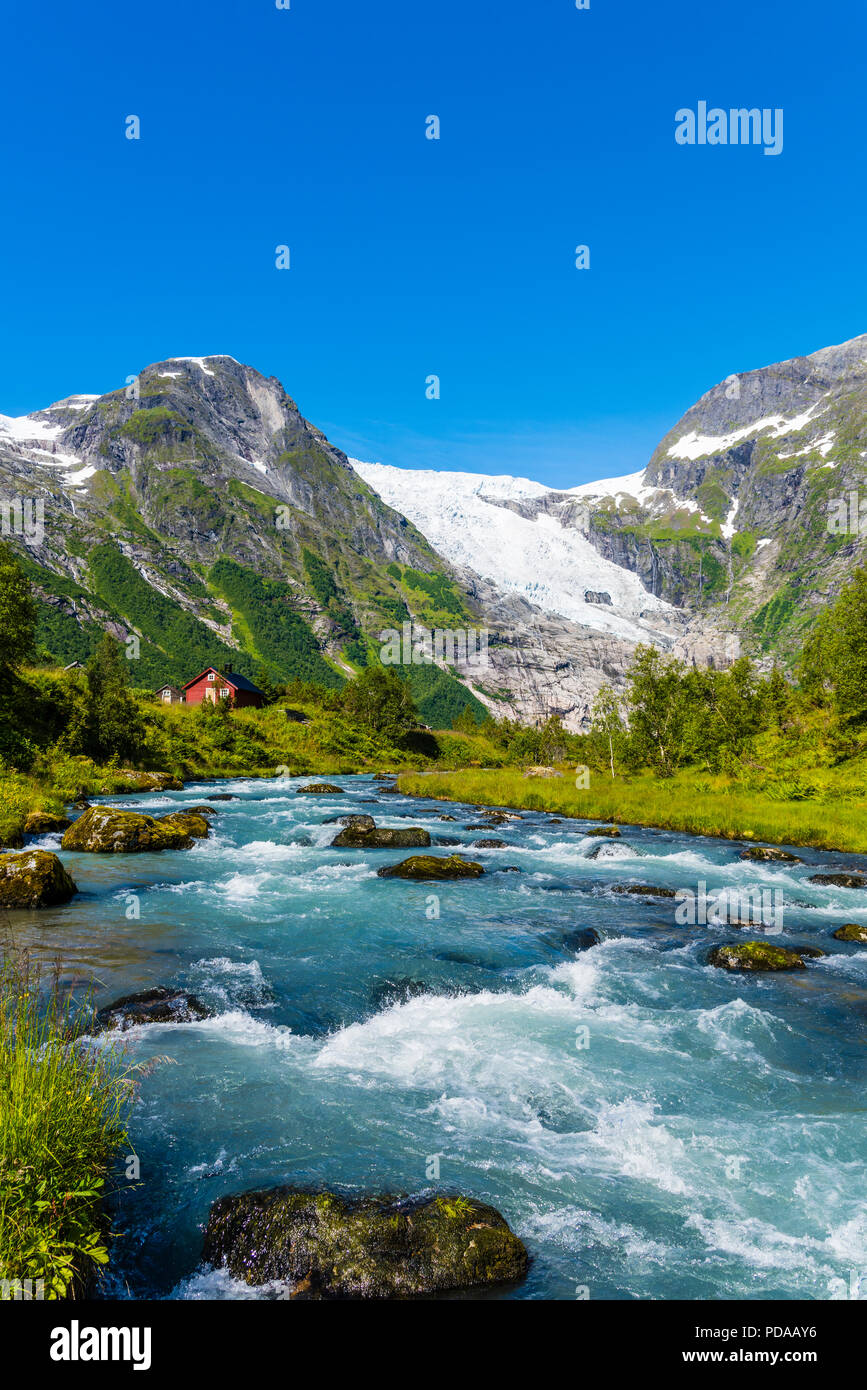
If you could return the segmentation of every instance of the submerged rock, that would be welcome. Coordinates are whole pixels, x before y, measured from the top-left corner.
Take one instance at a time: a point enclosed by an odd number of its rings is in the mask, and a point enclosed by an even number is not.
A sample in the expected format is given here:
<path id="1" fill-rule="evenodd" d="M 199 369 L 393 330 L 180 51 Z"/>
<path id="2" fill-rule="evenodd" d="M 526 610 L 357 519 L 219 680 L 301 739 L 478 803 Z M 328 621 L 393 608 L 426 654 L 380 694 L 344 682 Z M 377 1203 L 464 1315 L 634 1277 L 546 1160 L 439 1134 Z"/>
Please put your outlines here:
<path id="1" fill-rule="evenodd" d="M 586 853 L 585 858 L 591 860 L 601 857 L 606 857 L 606 852 L 611 857 L 623 857 L 615 853 L 615 848 L 630 849 L 637 855 L 639 852 L 625 841 L 622 846 L 614 847 L 606 839 L 599 844 L 594 846 Z"/>
<path id="2" fill-rule="evenodd" d="M 211 795 L 211 800 L 226 801 L 230 801 L 241 800 L 237 795 L 228 793 L 215 793 Z"/>
<path id="3" fill-rule="evenodd" d="M 586 950 L 601 943 L 604 938 L 599 931 L 593 928 L 575 929 L 565 935 L 561 939 L 562 946 L 567 949 L 578 952 Z"/>
<path id="4" fill-rule="evenodd" d="M 806 969 L 801 953 L 762 941 L 751 941 L 740 944 L 728 944 L 717 947 L 710 952 L 708 960 L 711 965 L 730 971 L 755 973 Z"/>
<path id="5" fill-rule="evenodd" d="M 774 862 L 803 863 L 803 860 L 792 854 L 777 847 L 759 846 L 745 849 L 740 852 L 739 859 L 761 862 Z"/>
<path id="6" fill-rule="evenodd" d="M 612 838 L 620 838 L 621 832 L 617 826 L 613 825 L 603 825 L 590 828 L 581 832 L 585 836 L 593 837 L 600 836 Z"/>
<path id="7" fill-rule="evenodd" d="M 448 814 L 439 814 L 438 819 L 442 822 L 456 822 L 456 817 Z"/>
<path id="8" fill-rule="evenodd" d="M 342 826 L 355 826 L 360 828 L 375 829 L 375 820 L 371 815 L 363 814 L 352 814 L 328 817 L 321 824 L 338 824 Z"/>
<path id="9" fill-rule="evenodd" d="M 0 907 L 36 909 L 68 902 L 79 889 L 65 869 L 57 855 L 48 851 L 32 849 L 23 853 L 0 855 Z"/>
<path id="10" fill-rule="evenodd" d="M 351 1200 L 329 1192 L 310 1192 L 284 1187 L 223 1197 L 212 1206 L 205 1233 L 203 1257 L 209 1264 L 226 1265 L 233 1276 L 255 1286 L 275 1279 L 296 1281 L 313 1298 L 399 1299 L 446 1290 L 508 1282 L 523 1278 L 529 1265 L 526 1248 L 496 1209 L 465 1197 L 408 1198 L 380 1197 Z"/>
<path id="11" fill-rule="evenodd" d="M 43 811 L 31 811 L 26 817 L 24 828 L 25 834 L 38 835 L 65 830 L 71 823 L 68 817 Z"/>
<path id="12" fill-rule="evenodd" d="M 211 1016 L 212 1012 L 193 995 L 162 987 L 155 988 L 127 995 L 100 1009 L 95 1015 L 100 1031 L 125 1030 L 144 1024 L 182 1023 L 200 1020 Z"/>
<path id="13" fill-rule="evenodd" d="M 323 783 L 312 783 L 296 789 L 296 795 L 307 794 L 323 795 L 326 794 L 344 794 L 344 789 L 335 785 L 322 782 Z"/>
<path id="14" fill-rule="evenodd" d="M 835 939 L 842 941 L 859 942 L 867 943 L 867 926 L 860 924 L 849 923 L 842 926 L 834 931 L 833 935 Z"/>
<path id="15" fill-rule="evenodd" d="M 119 853 L 152 852 L 168 849 L 186 849 L 192 847 L 195 837 L 205 837 L 209 832 L 208 822 L 202 817 L 179 813 L 157 818 L 135 812 L 108 807 L 96 806 L 83 813 L 64 834 L 61 844 L 63 849 L 99 853 Z"/>
<path id="16" fill-rule="evenodd" d="M 473 842 L 472 847 L 478 848 L 489 849 L 507 847 L 507 842 L 494 838 L 482 839 Z"/>
<path id="17" fill-rule="evenodd" d="M 364 848 L 369 849 L 392 848 L 411 848 L 430 847 L 432 838 L 424 828 L 369 828 L 362 826 L 350 825 L 341 831 L 331 843 L 331 847 L 340 848 Z"/>
<path id="18" fill-rule="evenodd" d="M 370 995 L 372 1005 L 377 1009 L 407 1002 L 413 998 L 432 993 L 431 988 L 423 981 L 408 977 L 401 977 L 394 980 L 386 980 L 375 986 Z"/>
<path id="19" fill-rule="evenodd" d="M 612 889 L 613 893 L 640 896 L 671 898 L 676 897 L 676 890 L 655 885 L 615 885 Z"/>
<path id="20" fill-rule="evenodd" d="M 455 847 L 461 845 L 462 841 L 458 838 L 446 836 L 436 836 L 434 842 L 436 845 L 444 847 Z"/>
<path id="21" fill-rule="evenodd" d="M 480 864 L 457 855 L 445 857 L 418 855 L 409 858 L 395 865 L 386 866 L 378 870 L 378 876 L 385 878 L 395 877 L 414 880 L 438 880 L 468 878 L 477 878 L 485 873 L 484 867 Z"/>
<path id="22" fill-rule="evenodd" d="M 221 813 L 215 808 L 208 805 L 199 805 L 187 808 L 186 814 L 203 816 L 208 815 L 218 815 Z"/>
<path id="23" fill-rule="evenodd" d="M 867 878 L 860 874 L 839 872 L 841 873 L 821 873 L 810 876 L 808 882 L 829 886 L 839 886 L 854 889 L 862 889 L 867 887 Z"/>
<path id="24" fill-rule="evenodd" d="M 793 948 L 797 954 L 804 958 L 813 959 L 824 958 L 828 953 L 818 947 L 810 946 L 799 946 Z"/>

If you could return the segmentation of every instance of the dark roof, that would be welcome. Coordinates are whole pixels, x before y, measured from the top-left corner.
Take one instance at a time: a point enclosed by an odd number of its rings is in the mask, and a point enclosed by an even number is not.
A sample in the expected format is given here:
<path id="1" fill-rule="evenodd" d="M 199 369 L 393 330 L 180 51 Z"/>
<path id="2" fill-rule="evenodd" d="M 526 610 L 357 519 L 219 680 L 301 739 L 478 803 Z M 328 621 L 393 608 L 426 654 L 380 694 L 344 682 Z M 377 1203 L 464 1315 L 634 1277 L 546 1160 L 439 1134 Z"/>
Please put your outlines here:
<path id="1" fill-rule="evenodd" d="M 189 681 L 181 688 L 185 691 L 193 685 L 211 670 L 217 674 L 229 685 L 236 689 L 262 695 L 262 691 L 244 676 L 234 672 L 228 673 L 220 672 L 217 667 L 209 666 L 199 673 L 196 677 Z"/>

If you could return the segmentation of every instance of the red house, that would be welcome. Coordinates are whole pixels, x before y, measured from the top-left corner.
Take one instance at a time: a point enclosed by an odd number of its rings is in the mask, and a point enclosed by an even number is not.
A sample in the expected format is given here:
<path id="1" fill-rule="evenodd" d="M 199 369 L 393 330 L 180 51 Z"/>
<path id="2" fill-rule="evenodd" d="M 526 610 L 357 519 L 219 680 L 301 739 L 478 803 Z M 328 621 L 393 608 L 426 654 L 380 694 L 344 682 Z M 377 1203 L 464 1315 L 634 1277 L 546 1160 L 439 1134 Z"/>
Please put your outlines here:
<path id="1" fill-rule="evenodd" d="M 219 699 L 232 698 L 236 708 L 252 706 L 260 709 L 264 703 L 264 695 L 254 684 L 245 677 L 227 670 L 222 673 L 213 667 L 209 667 L 183 687 L 183 695 L 187 704 L 200 704 L 207 700 L 216 704 Z"/>

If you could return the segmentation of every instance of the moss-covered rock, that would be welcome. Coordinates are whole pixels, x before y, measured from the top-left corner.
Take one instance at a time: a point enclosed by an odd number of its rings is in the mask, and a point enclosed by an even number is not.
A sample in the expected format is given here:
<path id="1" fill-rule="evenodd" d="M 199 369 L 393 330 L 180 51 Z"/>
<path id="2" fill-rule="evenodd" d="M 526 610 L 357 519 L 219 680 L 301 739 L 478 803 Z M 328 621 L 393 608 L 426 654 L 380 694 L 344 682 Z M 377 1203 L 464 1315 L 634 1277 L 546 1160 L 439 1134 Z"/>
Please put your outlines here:
<path id="1" fill-rule="evenodd" d="M 187 814 L 203 816 L 211 815 L 213 816 L 221 814 L 217 809 L 209 805 L 198 805 L 186 809 Z"/>
<path id="2" fill-rule="evenodd" d="M 131 853 L 190 848 L 195 841 L 189 826 L 176 820 L 176 812 L 167 817 L 156 818 L 138 813 L 109 807 L 97 806 L 86 811 L 66 830 L 61 843 L 63 849 L 99 853 Z M 207 821 L 202 817 L 192 817 L 193 821 L 207 833 Z"/>
<path id="3" fill-rule="evenodd" d="M 137 792 L 177 790 L 183 790 L 184 783 L 172 774 L 160 772 L 146 772 L 133 769 L 120 769 L 111 773 L 113 785 L 105 789 L 108 794 L 116 788 L 116 784 L 121 781 L 126 784 L 126 790 Z"/>
<path id="4" fill-rule="evenodd" d="M 838 873 L 821 873 L 810 876 L 809 882 L 825 886 L 837 886 L 855 889 L 862 889 L 867 887 L 867 877 L 859 874 L 840 872 Z"/>
<path id="5" fill-rule="evenodd" d="M 193 810 L 169 813 L 156 819 L 161 826 L 176 828 L 185 835 L 195 839 L 208 838 L 210 831 L 210 827 L 205 815 Z"/>
<path id="6" fill-rule="evenodd" d="M 728 944 L 717 947 L 711 951 L 708 959 L 710 964 L 728 971 L 747 972 L 771 972 L 806 969 L 800 953 L 763 941 L 751 941 L 739 944 Z"/>
<path id="7" fill-rule="evenodd" d="M 471 878 L 477 878 L 485 873 L 484 867 L 480 864 L 457 855 L 445 857 L 418 855 L 409 858 L 395 865 L 386 866 L 378 870 L 378 876 L 385 878 L 401 878 L 413 880 L 441 880 Z"/>
<path id="8" fill-rule="evenodd" d="M 777 847 L 765 846 L 758 846 L 745 849 L 739 855 L 741 860 L 761 862 L 772 862 L 803 863 L 803 860 L 792 854 Z"/>
<path id="9" fill-rule="evenodd" d="M 68 902 L 79 889 L 55 853 L 33 849 L 17 854 L 0 855 L 0 907 L 36 909 Z"/>
<path id="10" fill-rule="evenodd" d="M 344 795 L 344 789 L 335 785 L 322 782 L 323 783 L 312 783 L 305 786 L 297 788 L 296 795 L 309 794 L 314 795 L 337 794 Z"/>
<path id="11" fill-rule="evenodd" d="M 496 838 L 478 839 L 473 843 L 472 847 L 476 848 L 493 849 L 507 847 L 507 842 Z"/>
<path id="12" fill-rule="evenodd" d="M 124 996 L 99 1010 L 96 1016 L 98 1031 L 126 1031 L 130 1028 L 144 1024 L 184 1023 L 211 1017 L 211 1011 L 194 996 L 162 987 L 152 989 Z"/>
<path id="13" fill-rule="evenodd" d="M 849 923 L 842 926 L 834 931 L 833 935 L 835 939 L 842 941 L 867 943 L 867 926 L 860 924 Z"/>
<path id="14" fill-rule="evenodd" d="M 615 885 L 612 889 L 613 893 L 637 896 L 669 898 L 675 898 L 677 890 L 655 885 Z"/>
<path id="15" fill-rule="evenodd" d="M 621 838 L 621 831 L 616 825 L 603 825 L 590 828 L 582 832 L 585 836 L 596 837 Z"/>
<path id="16" fill-rule="evenodd" d="M 68 817 L 43 811 L 32 811 L 27 815 L 24 825 L 24 833 L 32 835 L 38 835 L 66 830 L 71 823 Z"/>
<path id="17" fill-rule="evenodd" d="M 431 846 L 431 835 L 423 828 L 391 829 L 350 825 L 343 829 L 332 842 L 332 848 L 364 848 L 369 849 L 392 848 L 418 848 Z"/>
<path id="18" fill-rule="evenodd" d="M 224 1197 L 212 1206 L 204 1238 L 203 1259 L 216 1266 L 226 1265 L 233 1276 L 255 1286 L 274 1280 L 292 1280 L 303 1294 L 316 1298 L 401 1299 L 434 1292 L 518 1281 L 528 1268 L 527 1250 L 495 1208 L 462 1197 L 412 1198 L 379 1197 L 350 1200 L 329 1192 L 307 1192 L 285 1187 Z"/>

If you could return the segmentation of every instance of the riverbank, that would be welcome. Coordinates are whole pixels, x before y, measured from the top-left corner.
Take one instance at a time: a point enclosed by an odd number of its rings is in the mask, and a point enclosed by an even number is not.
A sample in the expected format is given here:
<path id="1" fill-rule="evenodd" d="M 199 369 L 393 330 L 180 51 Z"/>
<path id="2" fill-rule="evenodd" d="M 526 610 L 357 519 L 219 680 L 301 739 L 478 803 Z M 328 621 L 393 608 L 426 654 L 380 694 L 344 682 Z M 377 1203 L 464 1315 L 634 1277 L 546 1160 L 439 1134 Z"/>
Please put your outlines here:
<path id="1" fill-rule="evenodd" d="M 867 798 L 832 799 L 776 800 L 760 792 L 746 791 L 723 778 L 709 779 L 686 773 L 664 780 L 649 774 L 611 780 L 592 773 L 589 787 L 578 786 L 574 768 L 555 769 L 561 775 L 548 777 L 529 776 L 520 769 L 506 768 L 400 775 L 399 786 L 407 794 L 445 800 L 559 813 L 573 817 L 638 825 L 698 835 L 867 854 Z"/>

